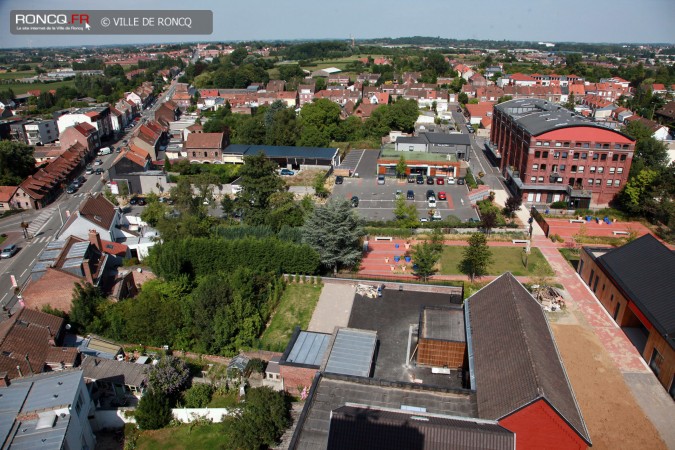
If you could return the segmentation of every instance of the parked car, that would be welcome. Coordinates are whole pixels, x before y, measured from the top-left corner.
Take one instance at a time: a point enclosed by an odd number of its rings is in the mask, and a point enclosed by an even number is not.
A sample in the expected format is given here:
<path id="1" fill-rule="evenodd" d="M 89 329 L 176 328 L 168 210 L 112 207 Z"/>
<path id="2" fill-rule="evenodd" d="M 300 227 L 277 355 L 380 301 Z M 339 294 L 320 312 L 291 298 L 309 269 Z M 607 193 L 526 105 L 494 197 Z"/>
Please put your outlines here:
<path id="1" fill-rule="evenodd" d="M 442 220 L 442 217 L 440 211 L 436 210 L 435 210 L 432 216 L 432 221 L 438 221 Z"/>
<path id="2" fill-rule="evenodd" d="M 441 200 L 447 200 L 447 197 L 445 192 L 444 191 L 440 191 L 438 194 L 438 199 Z"/>
<path id="3" fill-rule="evenodd" d="M 80 176 L 75 180 L 79 185 L 79 186 L 83 185 L 86 181 L 86 178 L 84 176 Z"/>
<path id="4" fill-rule="evenodd" d="M 424 217 L 422 217 L 421 219 L 420 217 L 420 222 L 423 223 L 425 223 L 429 221 L 428 218 Z"/>
<path id="5" fill-rule="evenodd" d="M 85 173 L 88 174 L 92 174 L 94 171 L 93 167 L 89 166 L 86 169 Z"/>
<path id="6" fill-rule="evenodd" d="M 424 184 L 424 177 L 422 175 L 418 175 L 416 178 L 416 183 L 419 184 Z"/>
<path id="7" fill-rule="evenodd" d="M 471 126 L 467 126 L 469 134 L 470 133 L 474 133 L 474 128 Z"/>
<path id="8" fill-rule="evenodd" d="M 409 200 L 413 200 L 415 199 L 415 195 L 413 190 L 408 190 L 407 193 L 407 199 Z"/>
<path id="9" fill-rule="evenodd" d="M 19 248 L 14 244 L 12 244 L 5 247 L 0 254 L 0 258 L 5 259 L 10 258 L 16 254 L 19 250 Z"/>
<path id="10" fill-rule="evenodd" d="M 289 169 L 281 169 L 280 174 L 280 175 L 285 176 L 290 176 L 295 175 L 295 172 Z"/>
<path id="11" fill-rule="evenodd" d="M 110 148 L 111 147 L 105 147 L 101 149 L 100 149 L 98 153 L 99 156 L 102 156 L 111 154 L 112 152 Z"/>
<path id="12" fill-rule="evenodd" d="M 460 185 L 464 185 L 465 183 L 465 179 L 463 178 L 458 178 L 457 180 L 457 184 Z"/>
<path id="13" fill-rule="evenodd" d="M 76 185 L 71 183 L 67 188 L 66 191 L 66 193 L 71 194 L 75 193 L 79 187 L 79 186 Z"/>
<path id="14" fill-rule="evenodd" d="M 454 177 L 453 176 L 449 176 L 447 179 L 447 184 L 451 185 L 456 183 L 454 182 L 456 182 Z"/>
<path id="15" fill-rule="evenodd" d="M 343 184 L 343 180 L 344 180 L 343 176 L 337 176 L 335 180 L 335 184 L 337 185 L 338 184 Z"/>
<path id="16" fill-rule="evenodd" d="M 426 182 L 428 185 L 432 185 L 435 184 L 434 178 L 430 176 L 428 176 L 426 180 Z"/>
<path id="17" fill-rule="evenodd" d="M 428 207 L 431 208 L 436 208 L 437 204 L 436 203 L 436 199 L 433 197 L 428 199 Z"/>
<path id="18" fill-rule="evenodd" d="M 350 201 L 352 207 L 358 207 L 359 203 L 359 198 L 357 196 L 353 196 Z"/>
<path id="19" fill-rule="evenodd" d="M 96 176 L 97 175 L 101 175 L 103 173 L 103 169 L 99 168 L 98 167 L 95 171 Z"/>
<path id="20" fill-rule="evenodd" d="M 382 185 L 386 184 L 385 183 L 385 176 L 383 175 L 378 175 L 377 180 L 377 184 Z"/>
<path id="21" fill-rule="evenodd" d="M 417 178 L 417 176 L 415 175 L 409 175 L 407 179 L 407 182 L 410 183 L 415 183 Z"/>
<path id="22" fill-rule="evenodd" d="M 137 198 L 134 197 L 130 199 L 129 202 L 130 205 L 136 205 L 138 202 Z"/>
<path id="23" fill-rule="evenodd" d="M 435 199 L 435 194 L 434 190 L 430 189 L 426 191 L 426 198 L 428 199 L 434 197 Z"/>
<path id="24" fill-rule="evenodd" d="M 402 195 L 402 191 L 399 189 L 397 189 L 395 193 L 395 198 L 397 199 L 401 197 Z"/>
<path id="25" fill-rule="evenodd" d="M 438 177 L 436 180 L 436 183 L 439 185 L 443 185 L 444 183 L 444 179 L 442 177 Z"/>
<path id="26" fill-rule="evenodd" d="M 94 161 L 94 165 L 102 165 L 103 163 L 104 162 L 100 159 L 97 159 Z"/>
<path id="27" fill-rule="evenodd" d="M 146 204 L 146 202 L 144 198 L 139 198 L 137 202 L 138 205 L 141 206 L 145 206 Z"/>

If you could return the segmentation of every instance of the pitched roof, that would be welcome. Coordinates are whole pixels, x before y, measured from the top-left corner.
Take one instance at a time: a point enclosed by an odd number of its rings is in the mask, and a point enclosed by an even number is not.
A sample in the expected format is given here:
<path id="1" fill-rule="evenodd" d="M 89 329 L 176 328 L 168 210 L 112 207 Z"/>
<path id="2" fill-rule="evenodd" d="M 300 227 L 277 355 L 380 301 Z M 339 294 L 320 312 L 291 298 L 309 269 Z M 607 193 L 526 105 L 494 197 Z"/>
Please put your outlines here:
<path id="1" fill-rule="evenodd" d="M 220 149 L 224 148 L 224 133 L 191 133 L 187 135 L 187 140 L 185 144 L 185 149 Z"/>
<path id="2" fill-rule="evenodd" d="M 27 308 L 41 308 L 46 305 L 69 313 L 72 305 L 73 289 L 82 279 L 76 275 L 65 271 L 50 267 L 46 269 L 45 274 L 36 281 L 31 281 L 23 292 L 23 298 Z"/>
<path id="3" fill-rule="evenodd" d="M 675 253 L 649 233 L 620 247 L 613 249 L 596 259 L 608 273 L 613 280 L 629 297 L 662 335 L 666 336 L 671 346 L 675 347 L 675 277 Z"/>
<path id="4" fill-rule="evenodd" d="M 17 186 L 0 186 L 0 202 L 9 202 L 15 193 L 18 188 Z"/>
<path id="5" fill-rule="evenodd" d="M 82 363 L 81 366 L 85 378 L 95 380 L 141 387 L 147 385 L 147 374 L 152 366 L 127 362 L 87 356 Z"/>
<path id="6" fill-rule="evenodd" d="M 537 400 L 543 399 L 590 445 L 590 438 L 560 357 L 545 315 L 540 305 L 511 273 L 505 273 L 466 300 L 467 323 L 470 330 L 469 355 L 473 355 L 473 363 L 470 368 L 477 395 L 479 417 L 498 421 Z"/>
<path id="7" fill-rule="evenodd" d="M 114 220 L 116 212 L 115 206 L 100 193 L 99 193 L 89 197 L 80 208 L 79 212 L 81 216 L 93 223 L 98 225 L 106 229 L 110 229 Z"/>
<path id="8" fill-rule="evenodd" d="M 469 112 L 470 117 L 483 117 L 489 115 L 487 114 L 492 114 L 493 108 L 494 108 L 494 104 L 490 102 L 480 102 L 477 104 L 469 104 L 471 103 L 465 105 L 466 110 Z"/>
<path id="9" fill-rule="evenodd" d="M 450 416 L 391 409 L 376 409 L 355 404 L 334 409 L 331 414 L 327 450 L 338 449 L 406 450 L 410 449 L 427 450 L 438 450 L 452 448 L 469 448 L 499 450 L 511 450 L 515 448 L 515 434 L 494 422 L 475 419 L 464 419 Z"/>

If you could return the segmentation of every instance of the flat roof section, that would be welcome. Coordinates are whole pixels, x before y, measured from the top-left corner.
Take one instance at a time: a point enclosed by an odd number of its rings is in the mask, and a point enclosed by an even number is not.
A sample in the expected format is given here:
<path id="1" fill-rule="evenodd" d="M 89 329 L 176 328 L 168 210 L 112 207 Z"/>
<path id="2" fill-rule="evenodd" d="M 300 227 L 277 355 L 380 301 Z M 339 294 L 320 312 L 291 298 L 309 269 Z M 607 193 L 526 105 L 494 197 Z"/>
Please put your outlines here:
<path id="1" fill-rule="evenodd" d="M 289 354 L 284 362 L 290 363 L 307 365 L 319 367 L 322 361 L 330 340 L 330 335 L 312 332 L 300 331 Z"/>
<path id="2" fill-rule="evenodd" d="M 365 377 L 369 377 L 371 370 L 377 339 L 377 333 L 373 331 L 349 329 L 344 328 L 338 330 L 325 367 L 324 371 L 339 374 Z"/>
<path id="3" fill-rule="evenodd" d="M 462 307 L 450 307 L 446 308 L 430 307 L 425 307 L 422 314 L 421 326 L 421 330 L 420 334 L 422 338 L 456 342 L 466 342 L 465 334 L 464 313 Z"/>

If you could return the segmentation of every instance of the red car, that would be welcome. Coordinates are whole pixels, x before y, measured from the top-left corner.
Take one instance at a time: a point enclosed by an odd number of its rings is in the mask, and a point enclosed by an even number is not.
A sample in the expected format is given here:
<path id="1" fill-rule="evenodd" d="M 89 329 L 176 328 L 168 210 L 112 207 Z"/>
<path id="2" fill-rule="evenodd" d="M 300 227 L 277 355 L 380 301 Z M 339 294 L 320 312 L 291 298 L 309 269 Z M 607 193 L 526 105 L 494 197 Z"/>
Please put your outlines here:
<path id="1" fill-rule="evenodd" d="M 439 185 L 443 185 L 444 183 L 444 179 L 440 177 L 436 179 L 437 184 Z"/>
<path id="2" fill-rule="evenodd" d="M 446 200 L 447 198 L 446 193 L 444 191 L 440 191 L 438 194 L 438 199 L 441 200 Z"/>

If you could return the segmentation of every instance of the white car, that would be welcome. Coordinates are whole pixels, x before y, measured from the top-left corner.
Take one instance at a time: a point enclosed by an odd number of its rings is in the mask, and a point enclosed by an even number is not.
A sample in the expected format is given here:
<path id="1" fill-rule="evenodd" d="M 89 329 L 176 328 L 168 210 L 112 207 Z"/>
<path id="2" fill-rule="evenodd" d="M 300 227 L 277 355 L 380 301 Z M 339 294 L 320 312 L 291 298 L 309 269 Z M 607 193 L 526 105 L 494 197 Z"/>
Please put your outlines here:
<path id="1" fill-rule="evenodd" d="M 99 157 L 100 156 L 108 155 L 112 153 L 112 150 L 109 148 L 111 147 L 105 147 L 101 149 L 100 149 L 98 153 Z"/>
<path id="2" fill-rule="evenodd" d="M 436 199 L 432 197 L 433 198 L 429 198 L 428 203 L 429 208 L 436 208 Z"/>
<path id="3" fill-rule="evenodd" d="M 453 176 L 449 176 L 448 178 L 447 176 L 447 184 L 452 185 L 450 184 L 455 184 L 456 182 L 455 178 Z"/>

